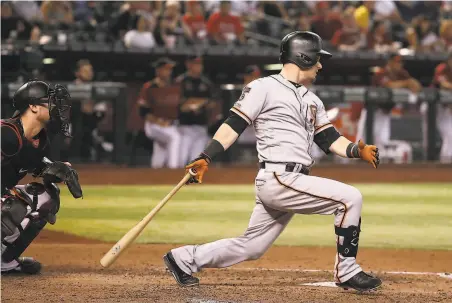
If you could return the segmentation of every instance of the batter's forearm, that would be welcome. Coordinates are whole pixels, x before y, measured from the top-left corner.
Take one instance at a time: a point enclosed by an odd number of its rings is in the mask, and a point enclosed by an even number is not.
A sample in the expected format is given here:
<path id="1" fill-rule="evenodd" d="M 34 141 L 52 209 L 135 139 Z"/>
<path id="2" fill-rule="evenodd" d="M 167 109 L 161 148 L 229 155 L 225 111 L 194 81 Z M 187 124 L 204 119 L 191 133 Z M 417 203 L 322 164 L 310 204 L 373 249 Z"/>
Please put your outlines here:
<path id="1" fill-rule="evenodd" d="M 336 141 L 332 143 L 329 149 L 332 152 L 342 157 L 347 158 L 348 158 L 347 153 L 347 149 L 348 147 L 352 142 L 343 136 L 340 136 Z"/>
<path id="2" fill-rule="evenodd" d="M 224 149 L 225 150 L 227 150 L 237 139 L 239 135 L 228 124 L 223 123 L 219 128 L 215 134 L 213 138 L 213 139 L 218 141 L 219 142 L 220 142 Z"/>

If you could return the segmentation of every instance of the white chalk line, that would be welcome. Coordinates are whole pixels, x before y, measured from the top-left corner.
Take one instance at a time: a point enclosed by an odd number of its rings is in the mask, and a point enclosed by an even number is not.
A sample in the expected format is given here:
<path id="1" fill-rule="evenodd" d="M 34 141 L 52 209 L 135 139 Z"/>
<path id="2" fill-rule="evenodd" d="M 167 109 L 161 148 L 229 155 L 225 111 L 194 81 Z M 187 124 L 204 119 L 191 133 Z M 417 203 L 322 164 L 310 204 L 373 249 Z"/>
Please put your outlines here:
<path id="1" fill-rule="evenodd" d="M 326 272 L 331 273 L 334 271 L 330 270 L 308 269 L 293 269 L 273 268 L 233 268 L 229 269 L 223 269 L 225 270 L 257 271 L 263 271 L 286 272 L 298 272 L 302 273 L 315 272 Z M 402 275 L 428 275 L 437 276 L 448 279 L 452 279 L 452 273 L 425 272 L 415 272 L 395 271 L 378 271 L 383 274 Z"/>

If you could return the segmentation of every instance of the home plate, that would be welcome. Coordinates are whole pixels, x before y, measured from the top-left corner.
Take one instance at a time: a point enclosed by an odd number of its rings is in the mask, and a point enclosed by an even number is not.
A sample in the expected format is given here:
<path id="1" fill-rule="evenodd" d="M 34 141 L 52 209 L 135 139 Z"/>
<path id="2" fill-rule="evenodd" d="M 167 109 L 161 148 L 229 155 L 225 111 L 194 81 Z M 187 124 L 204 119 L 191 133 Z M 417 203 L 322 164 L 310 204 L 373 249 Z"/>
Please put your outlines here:
<path id="1" fill-rule="evenodd" d="M 335 283 L 336 282 L 317 282 L 313 283 L 304 283 L 300 285 L 308 286 L 312 286 L 327 287 L 337 287 Z"/>

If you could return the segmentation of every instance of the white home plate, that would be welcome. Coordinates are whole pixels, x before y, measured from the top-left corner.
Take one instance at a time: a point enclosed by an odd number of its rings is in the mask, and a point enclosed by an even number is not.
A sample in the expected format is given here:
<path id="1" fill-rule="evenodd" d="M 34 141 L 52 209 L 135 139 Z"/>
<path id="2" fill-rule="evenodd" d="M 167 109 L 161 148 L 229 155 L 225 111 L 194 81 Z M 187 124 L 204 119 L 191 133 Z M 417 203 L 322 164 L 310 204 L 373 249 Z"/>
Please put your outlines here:
<path id="1" fill-rule="evenodd" d="M 335 283 L 336 282 L 317 282 L 313 283 L 304 283 L 300 285 L 308 286 L 312 286 L 327 287 L 332 287 L 336 288 L 337 287 Z"/>

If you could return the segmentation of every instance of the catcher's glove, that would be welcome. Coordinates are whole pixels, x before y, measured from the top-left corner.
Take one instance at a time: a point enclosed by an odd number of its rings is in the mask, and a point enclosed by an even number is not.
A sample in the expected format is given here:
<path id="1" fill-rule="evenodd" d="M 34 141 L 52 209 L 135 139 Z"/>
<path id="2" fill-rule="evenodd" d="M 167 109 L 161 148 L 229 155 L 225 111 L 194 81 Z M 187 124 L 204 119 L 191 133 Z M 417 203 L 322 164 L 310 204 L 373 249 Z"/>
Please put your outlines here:
<path id="1" fill-rule="evenodd" d="M 38 177 L 42 177 L 45 184 L 46 183 L 59 183 L 64 182 L 67 186 L 74 198 L 78 198 L 83 197 L 81 186 L 78 179 L 78 175 L 75 169 L 63 163 L 58 161 L 52 162 L 45 158 L 46 167 L 38 174 L 34 176 Z"/>
<path id="2" fill-rule="evenodd" d="M 207 173 L 208 167 L 209 163 L 210 164 L 211 160 L 206 154 L 202 153 L 201 154 L 201 155 L 195 159 L 190 162 L 185 168 L 186 168 L 186 173 L 188 173 L 191 168 L 195 171 L 196 171 L 196 175 L 191 177 L 188 181 L 187 184 L 194 183 L 202 183 L 203 176 L 206 171 Z"/>

